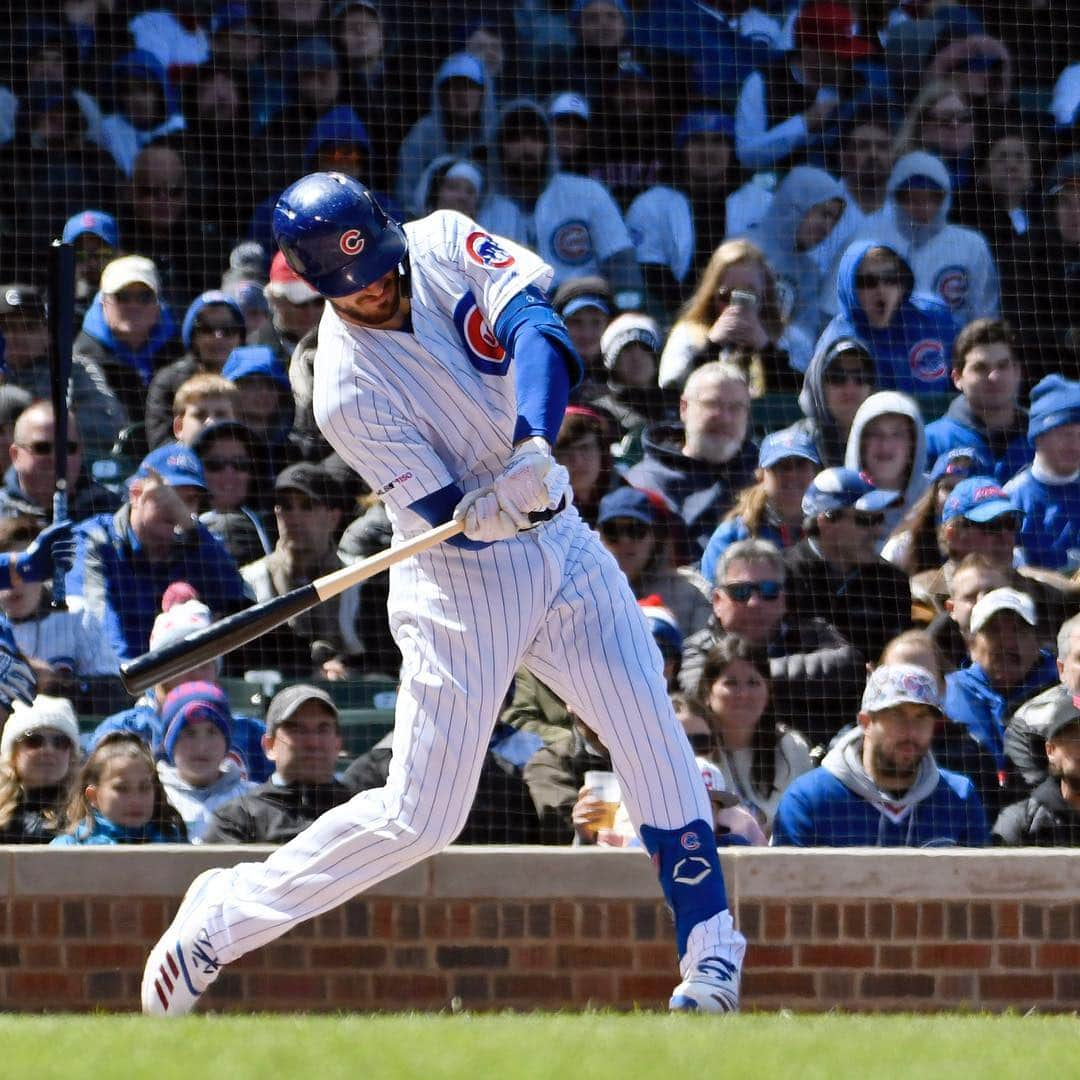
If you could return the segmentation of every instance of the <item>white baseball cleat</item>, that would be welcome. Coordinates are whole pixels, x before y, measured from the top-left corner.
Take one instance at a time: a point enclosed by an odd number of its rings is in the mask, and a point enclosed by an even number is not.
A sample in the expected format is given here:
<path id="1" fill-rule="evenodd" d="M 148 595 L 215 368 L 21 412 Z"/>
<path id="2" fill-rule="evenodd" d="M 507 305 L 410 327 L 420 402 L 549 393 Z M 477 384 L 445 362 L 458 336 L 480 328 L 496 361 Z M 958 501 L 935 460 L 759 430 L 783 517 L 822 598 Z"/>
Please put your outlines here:
<path id="1" fill-rule="evenodd" d="M 730 961 L 718 956 L 709 956 L 697 962 L 684 980 L 674 989 L 669 1004 L 670 1011 L 712 1013 L 733 1013 L 739 1010 L 739 968 Z"/>
<path id="2" fill-rule="evenodd" d="M 206 910 L 202 905 L 210 880 L 224 871 L 216 868 L 201 873 L 189 887 L 173 921 L 150 953 L 145 967 L 141 988 L 142 1012 L 146 1015 L 171 1018 L 182 1016 L 191 1012 L 202 993 L 216 979 L 221 967 L 205 926 Z"/>

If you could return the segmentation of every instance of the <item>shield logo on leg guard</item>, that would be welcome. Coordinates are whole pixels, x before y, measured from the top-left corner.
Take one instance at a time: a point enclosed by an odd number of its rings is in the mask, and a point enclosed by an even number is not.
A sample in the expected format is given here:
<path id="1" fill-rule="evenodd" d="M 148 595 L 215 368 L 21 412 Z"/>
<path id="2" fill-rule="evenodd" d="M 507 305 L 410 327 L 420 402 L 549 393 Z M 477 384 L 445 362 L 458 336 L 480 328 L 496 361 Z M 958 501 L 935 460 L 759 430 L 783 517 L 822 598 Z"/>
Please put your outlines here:
<path id="1" fill-rule="evenodd" d="M 678 883 L 686 885 L 697 885 L 708 877 L 712 869 L 707 859 L 700 856 L 691 856 L 679 860 L 675 865 L 673 871 L 673 880 Z"/>

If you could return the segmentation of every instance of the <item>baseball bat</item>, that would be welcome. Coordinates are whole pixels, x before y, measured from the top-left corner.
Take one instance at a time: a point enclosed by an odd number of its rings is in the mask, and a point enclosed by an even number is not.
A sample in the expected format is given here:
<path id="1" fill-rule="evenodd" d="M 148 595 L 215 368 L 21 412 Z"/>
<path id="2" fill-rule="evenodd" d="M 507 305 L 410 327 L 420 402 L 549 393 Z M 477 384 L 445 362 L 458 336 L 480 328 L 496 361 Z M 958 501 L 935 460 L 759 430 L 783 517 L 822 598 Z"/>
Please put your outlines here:
<path id="1" fill-rule="evenodd" d="M 68 518 L 67 462 L 69 387 L 71 377 L 75 282 L 74 273 L 74 247 L 54 239 L 50 252 L 50 382 L 54 421 L 53 441 L 54 473 L 53 522 Z M 64 571 L 58 568 L 53 571 L 52 608 L 66 609 L 66 584 Z"/>
<path id="2" fill-rule="evenodd" d="M 124 687 L 133 695 L 246 644 L 299 614 L 406 559 L 462 533 L 463 523 L 452 520 L 433 528 L 403 543 L 330 573 L 285 594 L 262 602 L 188 634 L 181 640 L 159 649 L 151 651 L 121 665 L 120 672 Z"/>

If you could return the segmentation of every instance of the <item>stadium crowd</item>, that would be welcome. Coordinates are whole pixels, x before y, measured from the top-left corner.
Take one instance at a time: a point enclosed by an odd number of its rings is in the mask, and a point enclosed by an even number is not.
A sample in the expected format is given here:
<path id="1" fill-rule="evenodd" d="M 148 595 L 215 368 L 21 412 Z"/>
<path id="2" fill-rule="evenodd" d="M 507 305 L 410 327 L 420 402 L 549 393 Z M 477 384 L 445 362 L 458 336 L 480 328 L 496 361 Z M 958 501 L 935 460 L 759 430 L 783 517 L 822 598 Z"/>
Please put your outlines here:
<path id="1" fill-rule="evenodd" d="M 1080 845 L 1080 34 L 1041 3 L 839 0 L 488 0 L 421 5 L 360 0 L 55 0 L 13 11 L 0 31 L 0 460 L 0 551 L 12 558 L 12 584 L 0 594 L 0 843 L 283 843 L 325 810 L 387 779 L 390 736 L 354 749 L 351 701 L 400 679 L 382 580 L 367 581 L 239 650 L 129 699 L 118 678 L 118 663 L 389 546 L 391 527 L 379 500 L 327 445 L 313 419 L 314 361 L 323 302 L 274 249 L 269 220 L 277 193 L 306 172 L 331 169 L 361 178 L 400 221 L 451 210 L 536 251 L 554 268 L 552 300 L 585 364 L 553 452 L 570 473 L 575 503 L 627 577 L 662 655 L 671 693 L 713 798 L 718 837 L 729 844 L 919 846 Z M 462 842 L 636 845 L 629 819 L 586 775 L 611 769 L 598 736 L 528 670 L 519 671 L 495 728 Z M 74 246 L 76 317 L 66 463 L 74 538 L 65 609 L 52 606 L 48 575 L 15 573 L 51 534 L 55 424 L 49 397 L 47 246 L 55 236 Z M 488 326 L 464 312 L 458 331 L 477 356 L 500 348 Z"/>

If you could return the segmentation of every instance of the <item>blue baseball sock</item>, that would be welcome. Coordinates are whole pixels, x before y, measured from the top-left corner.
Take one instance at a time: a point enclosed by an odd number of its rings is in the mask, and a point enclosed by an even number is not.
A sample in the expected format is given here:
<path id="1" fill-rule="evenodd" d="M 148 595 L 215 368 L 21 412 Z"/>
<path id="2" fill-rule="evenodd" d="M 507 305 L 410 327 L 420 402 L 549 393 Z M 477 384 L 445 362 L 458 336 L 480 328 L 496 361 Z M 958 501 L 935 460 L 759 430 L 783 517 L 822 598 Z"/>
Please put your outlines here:
<path id="1" fill-rule="evenodd" d="M 665 830 L 646 825 L 640 828 L 641 839 L 657 867 L 661 887 L 674 916 L 679 956 L 684 955 L 690 933 L 696 925 L 727 909 L 728 903 L 713 830 L 705 821 L 698 819 L 677 830 Z"/>

